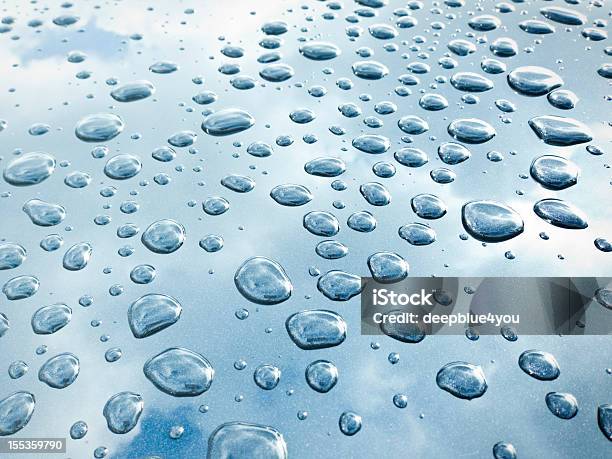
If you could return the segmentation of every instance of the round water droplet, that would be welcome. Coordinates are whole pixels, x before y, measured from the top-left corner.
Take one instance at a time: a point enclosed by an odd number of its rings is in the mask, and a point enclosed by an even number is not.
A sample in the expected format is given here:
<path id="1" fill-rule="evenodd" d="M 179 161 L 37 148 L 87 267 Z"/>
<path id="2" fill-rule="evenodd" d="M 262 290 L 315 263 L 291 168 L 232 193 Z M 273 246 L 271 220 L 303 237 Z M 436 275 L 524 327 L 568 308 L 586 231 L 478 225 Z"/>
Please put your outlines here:
<path id="1" fill-rule="evenodd" d="M 63 353 L 51 358 L 44 363 L 41 367 L 38 374 L 38 378 L 40 381 L 45 383 L 50 387 L 57 389 L 63 389 L 74 383 L 79 373 L 80 369 L 79 359 L 72 353 Z"/>
<path id="2" fill-rule="evenodd" d="M 185 238 L 185 230 L 183 226 L 174 220 L 164 219 L 152 223 L 143 233 L 141 239 L 143 244 L 151 251 L 160 254 L 168 254 L 177 250 L 183 245 Z"/>
<path id="3" fill-rule="evenodd" d="M 234 279 L 235 284 L 240 293 L 246 298 L 251 301 L 258 304 L 271 305 L 280 303 L 287 300 L 291 295 L 293 287 L 291 282 L 281 265 L 276 262 L 264 257 L 252 257 L 245 261 L 238 269 L 235 274 Z"/>
<path id="4" fill-rule="evenodd" d="M 362 420 L 361 416 L 351 411 L 347 411 L 342 413 L 339 419 L 339 426 L 340 430 L 343 434 L 348 436 L 352 436 L 356 434 L 361 430 L 362 424 Z"/>
<path id="5" fill-rule="evenodd" d="M 308 42 L 307 44 L 303 45 L 299 48 L 300 53 L 305 57 L 309 59 L 317 61 L 321 61 L 333 59 L 339 56 L 341 52 L 340 48 L 333 44 L 328 42 Z"/>
<path id="6" fill-rule="evenodd" d="M 71 426 L 70 431 L 70 435 L 73 440 L 76 440 L 81 439 L 85 437 L 88 431 L 88 426 L 86 422 L 84 421 L 77 421 Z"/>
<path id="7" fill-rule="evenodd" d="M 517 452 L 514 446 L 510 443 L 504 441 L 496 443 L 493 447 L 493 453 L 494 459 L 517 459 Z"/>
<path id="8" fill-rule="evenodd" d="M 336 366 L 332 362 L 325 360 L 318 360 L 309 364 L 306 369 L 305 374 L 306 381 L 312 389 L 320 393 L 327 393 L 337 384 L 338 378 L 338 371 Z"/>
<path id="9" fill-rule="evenodd" d="M 262 389 L 267 390 L 271 390 L 275 388 L 278 384 L 280 380 L 281 374 L 280 369 L 272 365 L 266 364 L 258 367 L 254 370 L 253 378 L 256 384 Z"/>
<path id="10" fill-rule="evenodd" d="M 352 70 L 355 76 L 363 79 L 370 80 L 376 80 L 380 79 L 384 77 L 389 73 L 389 69 L 384 65 L 379 62 L 370 60 L 368 61 L 361 61 L 355 62 L 352 66 Z"/>

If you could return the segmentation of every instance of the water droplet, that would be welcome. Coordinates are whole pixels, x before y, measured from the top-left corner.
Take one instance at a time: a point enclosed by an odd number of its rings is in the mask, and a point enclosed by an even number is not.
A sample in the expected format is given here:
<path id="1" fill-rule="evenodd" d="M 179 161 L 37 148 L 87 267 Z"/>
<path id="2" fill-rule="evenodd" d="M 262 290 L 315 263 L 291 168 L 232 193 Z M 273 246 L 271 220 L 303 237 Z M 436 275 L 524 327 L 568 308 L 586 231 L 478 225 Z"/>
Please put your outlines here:
<path id="1" fill-rule="evenodd" d="M 368 267 L 373 278 L 380 283 L 393 283 L 398 282 L 406 278 L 408 274 L 409 266 L 407 262 L 398 254 L 391 252 L 378 252 L 373 254 L 368 258 L 367 263 Z"/>
<path id="2" fill-rule="evenodd" d="M 455 89 L 466 92 L 484 92 L 494 88 L 493 82 L 489 79 L 479 74 L 471 72 L 458 72 L 451 77 L 450 82 Z"/>
<path id="3" fill-rule="evenodd" d="M 34 224 L 38 226 L 55 226 L 62 222 L 66 216 L 66 212 L 64 207 L 58 204 L 53 204 L 37 199 L 31 199 L 24 204 L 22 209 Z"/>
<path id="4" fill-rule="evenodd" d="M 318 360 L 309 364 L 306 369 L 305 374 L 306 381 L 312 389 L 320 393 L 327 393 L 337 384 L 338 378 L 338 371 L 336 366 L 332 362 L 325 360 Z"/>
<path id="5" fill-rule="evenodd" d="M 223 136 L 235 134 L 243 131 L 253 126 L 256 120 L 247 112 L 240 109 L 230 108 L 217 111 L 207 116 L 202 123 L 202 130 L 208 134 L 214 136 Z"/>
<path id="6" fill-rule="evenodd" d="M 344 342 L 346 335 L 347 325 L 344 319 L 335 312 L 326 310 L 304 310 L 289 316 L 285 324 L 289 336 L 294 343 L 300 348 L 306 350 L 322 349 L 337 346 Z"/>
<path id="7" fill-rule="evenodd" d="M 359 276 L 342 271 L 337 270 L 333 270 L 328 272 L 319 278 L 317 284 L 317 288 L 326 297 L 333 301 L 346 301 L 361 293 L 362 289 L 361 280 Z"/>
<path id="8" fill-rule="evenodd" d="M 103 114 L 97 114 L 87 115 L 78 122 L 75 129 L 75 135 L 81 140 L 87 142 L 105 142 L 114 138 L 122 132 L 124 128 L 124 124 L 122 120 L 119 116 L 112 114 Z"/>
<path id="9" fill-rule="evenodd" d="M 104 407 L 103 412 L 109 430 L 116 434 L 125 434 L 129 432 L 136 426 L 144 408 L 144 403 L 141 396 L 132 392 L 120 392 L 109 398 Z"/>
<path id="10" fill-rule="evenodd" d="M 572 419 L 578 412 L 578 403 L 575 397 L 571 393 L 552 392 L 547 393 L 545 398 L 546 404 L 551 413 L 562 419 Z"/>
<path id="11" fill-rule="evenodd" d="M 592 134 L 590 128 L 581 122 L 570 118 L 554 116 L 539 116 L 529 120 L 529 125 L 539 138 L 549 145 L 558 146 L 570 146 L 592 141 Z"/>
<path id="12" fill-rule="evenodd" d="M 210 363 L 200 354 L 184 348 L 170 348 L 148 360 L 143 367 L 144 374 L 157 388 L 163 392 L 176 397 L 192 397 L 200 395 L 209 389 L 214 377 L 214 370 Z"/>
<path id="13" fill-rule="evenodd" d="M 92 248 L 90 244 L 85 242 L 81 242 L 74 245 L 67 250 L 63 258 L 63 267 L 68 270 L 73 271 L 77 271 L 86 267 L 91 258 L 92 252 Z"/>
<path id="14" fill-rule="evenodd" d="M 8 300 L 17 300 L 29 298 L 37 292 L 40 285 L 38 278 L 28 275 L 23 275 L 12 278 L 5 283 L 2 290 Z"/>
<path id="15" fill-rule="evenodd" d="M 339 56 L 341 52 L 340 48 L 333 44 L 328 42 L 309 42 L 299 48 L 300 53 L 305 57 L 309 59 L 317 61 L 321 61 L 333 59 Z"/>
<path id="16" fill-rule="evenodd" d="M 209 437 L 207 457 L 214 458 L 230 458 L 243 456 L 246 452 L 251 455 L 258 455 L 267 459 L 287 459 L 287 446 L 283 437 L 279 432 L 272 427 L 242 422 L 231 422 L 220 425 Z"/>
<path id="17" fill-rule="evenodd" d="M 119 102 L 131 102 L 144 99 L 155 93 L 155 87 L 149 81 L 143 80 L 136 80 L 138 81 L 129 82 L 118 87 L 111 92 L 111 97 Z"/>
<path id="18" fill-rule="evenodd" d="M 28 186 L 40 183 L 48 178 L 54 172 L 56 165 L 56 161 L 54 157 L 44 152 L 34 152 L 24 154 L 10 162 L 4 171 L 3 175 L 6 182 L 15 186 Z"/>
<path id="19" fill-rule="evenodd" d="M 526 66 L 517 68 L 508 74 L 507 79 L 511 88 L 521 94 L 529 96 L 539 96 L 544 95 L 557 88 L 563 85 L 563 80 L 555 73 L 547 68 L 535 66 Z"/>
<path id="20" fill-rule="evenodd" d="M 307 188 L 301 185 L 289 184 L 282 185 L 278 185 L 271 190 L 270 195 L 278 204 L 292 207 L 305 205 L 313 199 L 313 196 Z"/>
<path id="21" fill-rule="evenodd" d="M 177 250 L 183 245 L 185 238 L 185 230 L 183 226 L 174 220 L 166 219 L 162 219 L 151 224 L 143 233 L 141 239 L 143 244 L 151 251 L 160 254 L 168 254 Z"/>
<path id="22" fill-rule="evenodd" d="M 376 61 L 369 60 L 367 61 L 359 61 L 355 62 L 352 66 L 352 70 L 355 76 L 363 79 L 370 80 L 376 80 L 380 79 L 384 77 L 389 73 L 389 69 L 384 65 Z"/>
<path id="23" fill-rule="evenodd" d="M 272 365 L 267 364 L 257 367 L 254 372 L 253 378 L 258 387 L 265 390 L 271 390 L 275 388 L 278 384 L 280 380 L 281 374 L 280 369 Z"/>
<path id="24" fill-rule="evenodd" d="M 495 129 L 485 121 L 473 118 L 468 119 L 457 119 L 451 122 L 448 127 L 448 133 L 457 140 L 470 144 L 478 144 L 486 142 L 493 138 L 496 134 Z"/>
<path id="25" fill-rule="evenodd" d="M 548 352 L 536 350 L 527 350 L 520 355 L 518 362 L 520 368 L 527 374 L 539 380 L 548 381 L 556 379 L 560 373 L 560 368 L 554 356 Z"/>
<path id="26" fill-rule="evenodd" d="M 441 368 L 436 377 L 436 384 L 442 389 L 459 398 L 470 400 L 480 397 L 486 392 L 488 386 L 482 368 L 479 366 L 464 362 L 452 362 Z"/>
<path id="27" fill-rule="evenodd" d="M 28 424 L 35 409 L 35 396 L 29 392 L 23 391 L 19 391 L 8 396 L 0 401 L 0 436 L 4 436 L 11 435 L 19 431 Z"/>
<path id="28" fill-rule="evenodd" d="M 45 383 L 50 387 L 57 389 L 63 389 L 74 383 L 79 373 L 80 369 L 79 359 L 72 353 L 63 353 L 51 358 L 44 363 L 41 367 L 38 374 L 38 378 L 40 381 Z"/>
<path id="29" fill-rule="evenodd" d="M 588 227 L 586 216 L 583 212 L 571 203 L 558 199 L 544 199 L 535 203 L 534 208 L 534 212 L 541 218 L 554 226 L 567 229 L 584 229 Z"/>
<path id="30" fill-rule="evenodd" d="M 55 304 L 53 305 L 45 306 L 38 309 L 33 315 L 31 321 L 31 325 L 34 333 L 41 335 L 46 335 L 55 333 L 67 325 L 70 321 L 72 317 L 72 312 L 71 308 L 64 304 Z"/>
<path id="31" fill-rule="evenodd" d="M 77 440 L 81 439 L 85 437 L 88 431 L 88 426 L 86 422 L 84 421 L 77 421 L 71 426 L 70 431 L 70 435 L 73 440 Z"/>
<path id="32" fill-rule="evenodd" d="M 579 172 L 577 165 L 570 161 L 562 157 L 553 155 L 544 155 L 535 159 L 531 165 L 530 172 L 532 177 L 545 188 L 553 190 L 561 190 L 567 188 L 576 184 Z"/>
<path id="33" fill-rule="evenodd" d="M 472 201 L 465 204 L 462 208 L 462 223 L 467 232 L 475 238 L 484 242 L 501 242 L 515 237 L 522 233 L 524 229 L 524 224 L 520 215 L 507 205 L 493 201 Z"/>
<path id="34" fill-rule="evenodd" d="M 293 288 L 292 284 L 282 266 L 276 262 L 264 257 L 252 257 L 245 261 L 238 269 L 235 274 L 234 279 L 235 284 L 240 293 L 246 298 L 251 301 L 258 304 L 271 305 L 280 303 L 287 300 L 291 295 Z"/>
<path id="35" fill-rule="evenodd" d="M 131 304 L 128 310 L 128 323 L 135 338 L 144 338 L 152 335 L 172 325 L 178 321 L 182 312 L 182 308 L 179 302 L 175 299 L 169 296 L 161 294 L 147 294 L 139 298 Z"/>
<path id="36" fill-rule="evenodd" d="M 19 267 L 26 259 L 26 250 L 20 245 L 12 243 L 0 243 L 0 270 L 4 270 L 13 269 Z"/>
<path id="37" fill-rule="evenodd" d="M 347 411 L 342 413 L 339 419 L 339 426 L 340 430 L 343 434 L 348 436 L 352 436 L 356 434 L 361 430 L 362 424 L 362 417 L 359 415 L 351 411 Z"/>

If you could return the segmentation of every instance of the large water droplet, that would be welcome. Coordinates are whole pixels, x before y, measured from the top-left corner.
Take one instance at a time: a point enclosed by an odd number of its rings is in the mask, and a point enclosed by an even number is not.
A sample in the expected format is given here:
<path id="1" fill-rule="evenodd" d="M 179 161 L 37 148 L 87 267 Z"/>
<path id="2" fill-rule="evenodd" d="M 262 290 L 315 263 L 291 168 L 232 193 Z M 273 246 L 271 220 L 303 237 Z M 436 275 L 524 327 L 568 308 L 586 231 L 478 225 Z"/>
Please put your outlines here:
<path id="1" fill-rule="evenodd" d="M 361 293 L 362 289 L 361 281 L 361 277 L 342 271 L 334 270 L 328 272 L 319 278 L 317 283 L 317 287 L 320 292 L 332 301 L 346 301 Z"/>
<path id="2" fill-rule="evenodd" d="M 287 459 L 287 447 L 282 435 L 272 427 L 242 422 L 231 422 L 220 425 L 209 437 L 207 457 L 211 458 L 228 459 L 249 456 L 247 457 L 273 459 Z"/>
<path id="3" fill-rule="evenodd" d="M 520 215 L 507 205 L 493 201 L 486 201 L 472 201 L 465 204 L 462 208 L 462 223 L 467 232 L 475 238 L 484 242 L 501 242 L 515 237 L 522 233 L 524 229 L 524 223 Z"/>
<path id="4" fill-rule="evenodd" d="M 276 262 L 267 258 L 258 256 L 250 258 L 243 263 L 235 273 L 234 280 L 236 287 L 243 296 L 254 303 L 268 305 L 277 304 L 287 300 L 291 295 L 293 288 L 292 284 L 282 266 Z"/>
<path id="5" fill-rule="evenodd" d="M 232 108 L 217 111 L 207 116 L 202 123 L 202 130 L 208 134 L 214 136 L 224 136 L 234 134 L 248 129 L 254 125 L 255 119 L 249 113 L 244 110 Z"/>
<path id="6" fill-rule="evenodd" d="M 569 229 L 584 229 L 588 227 L 587 218 L 585 214 L 573 204 L 559 199 L 542 199 L 534 204 L 534 212 L 541 218 L 554 226 Z"/>
<path id="7" fill-rule="evenodd" d="M 135 338 L 144 338 L 152 335 L 172 325 L 178 321 L 182 312 L 182 308 L 179 302 L 175 299 L 169 296 L 161 294 L 147 294 L 139 298 L 131 304 L 128 310 L 128 323 Z"/>
<path id="8" fill-rule="evenodd" d="M 174 220 L 166 219 L 162 219 L 151 224 L 143 233 L 141 237 L 142 243 L 150 250 L 156 253 L 163 254 L 168 254 L 177 250 L 183 245 L 185 238 L 185 230 L 183 226 Z"/>
<path id="9" fill-rule="evenodd" d="M 75 129 L 75 135 L 81 140 L 87 142 L 105 142 L 111 140 L 122 132 L 124 128 L 124 124 L 121 118 L 114 114 L 106 114 L 97 114 L 87 115 L 78 122 Z"/>
<path id="10" fill-rule="evenodd" d="M 308 365 L 305 372 L 305 377 L 308 384 L 312 389 L 320 393 L 327 393 L 335 386 L 338 380 L 338 371 L 336 366 L 332 362 L 325 360 L 317 360 Z"/>
<path id="11" fill-rule="evenodd" d="M 517 68 L 508 74 L 507 79 L 511 88 L 524 95 L 531 96 L 539 96 L 547 94 L 554 89 L 563 85 L 563 80 L 554 72 L 546 68 L 537 66 L 526 66 Z"/>
<path id="12" fill-rule="evenodd" d="M 54 226 L 59 224 L 66 218 L 66 212 L 64 207 L 58 204 L 49 203 L 38 199 L 31 199 L 24 204 L 22 209 L 34 224 L 38 226 Z"/>
<path id="13" fill-rule="evenodd" d="M 54 157 L 44 152 L 32 152 L 24 154 L 10 162 L 4 171 L 3 175 L 6 182 L 15 186 L 28 186 L 37 184 L 48 178 L 55 171 L 56 161 Z"/>
<path id="14" fill-rule="evenodd" d="M 24 391 L 19 391 L 8 396 L 0 401 L 0 436 L 4 436 L 11 435 L 19 431 L 28 424 L 35 409 L 35 398 L 32 393 Z"/>
<path id="15" fill-rule="evenodd" d="M 453 362 L 446 365 L 440 369 L 436 377 L 436 382 L 439 387 L 444 390 L 459 398 L 469 400 L 480 397 L 487 391 L 487 383 L 481 367 L 479 366 L 464 362 Z"/>
<path id="16" fill-rule="evenodd" d="M 520 356 L 518 362 L 520 368 L 527 374 L 539 380 L 548 381 L 556 379 L 560 373 L 560 368 L 554 356 L 548 352 L 536 350 L 526 350 Z"/>
<path id="17" fill-rule="evenodd" d="M 136 426 L 144 408 L 144 403 L 142 397 L 138 394 L 131 392 L 122 392 L 116 394 L 109 398 L 104 407 L 103 413 L 110 431 L 116 434 L 125 434 L 129 432 Z"/>
<path id="18" fill-rule="evenodd" d="M 553 190 L 561 190 L 576 184 L 578 176 L 579 170 L 576 164 L 562 157 L 553 155 L 544 155 L 535 159 L 531 164 L 530 171 L 532 177 L 545 188 Z"/>
<path id="19" fill-rule="evenodd" d="M 552 392 L 547 393 L 545 398 L 546 404 L 551 413 L 562 419 L 572 419 L 578 412 L 578 403 L 575 397 L 571 393 Z"/>
<path id="20" fill-rule="evenodd" d="M 138 80 L 124 84 L 118 87 L 111 92 L 111 96 L 118 102 L 131 102 L 144 99 L 155 93 L 155 87 L 149 81 L 143 80 Z"/>
<path id="21" fill-rule="evenodd" d="M 44 363 L 39 370 L 38 377 L 40 381 L 45 383 L 49 386 L 56 389 L 62 389 L 67 387 L 73 383 L 79 374 L 80 368 L 79 360 L 73 353 L 63 353 L 51 358 Z"/>
<path id="22" fill-rule="evenodd" d="M 39 308 L 33 315 L 31 321 L 31 325 L 34 333 L 41 335 L 53 334 L 66 326 L 70 321 L 72 317 L 72 309 L 65 304 L 55 304 Z"/>
<path id="23" fill-rule="evenodd" d="M 448 127 L 448 133 L 454 138 L 460 141 L 471 144 L 478 144 L 486 142 L 493 138 L 496 134 L 495 129 L 485 121 L 473 118 L 468 119 L 457 119 L 451 122 Z"/>
<path id="24" fill-rule="evenodd" d="M 200 354 L 184 348 L 170 348 L 148 360 L 143 367 L 144 374 L 159 390 L 175 397 L 192 397 L 200 395 L 209 389 L 214 377 L 214 370 L 210 363 Z"/>
<path id="25" fill-rule="evenodd" d="M 541 116 L 535 117 L 529 120 L 529 125 L 539 138 L 547 144 L 555 146 L 569 146 L 589 142 L 592 140 L 592 133 L 589 127 L 583 123 L 571 118 L 551 116 Z"/>
<path id="26" fill-rule="evenodd" d="M 292 341 L 300 348 L 306 350 L 322 349 L 336 346 L 341 344 L 345 340 L 346 336 L 347 325 L 344 319 L 340 315 L 335 312 L 326 310 L 304 310 L 291 315 L 287 320 L 285 324 L 288 333 Z"/>
<path id="27" fill-rule="evenodd" d="M 12 243 L 0 243 L 0 270 L 4 270 L 13 269 L 18 267 L 22 265 L 26 258 L 26 250 L 20 245 Z"/>
<path id="28" fill-rule="evenodd" d="M 67 250 L 63 258 L 63 267 L 68 270 L 73 271 L 77 271 L 85 268 L 91 259 L 92 251 L 92 246 L 86 242 L 82 242 L 74 245 Z"/>

